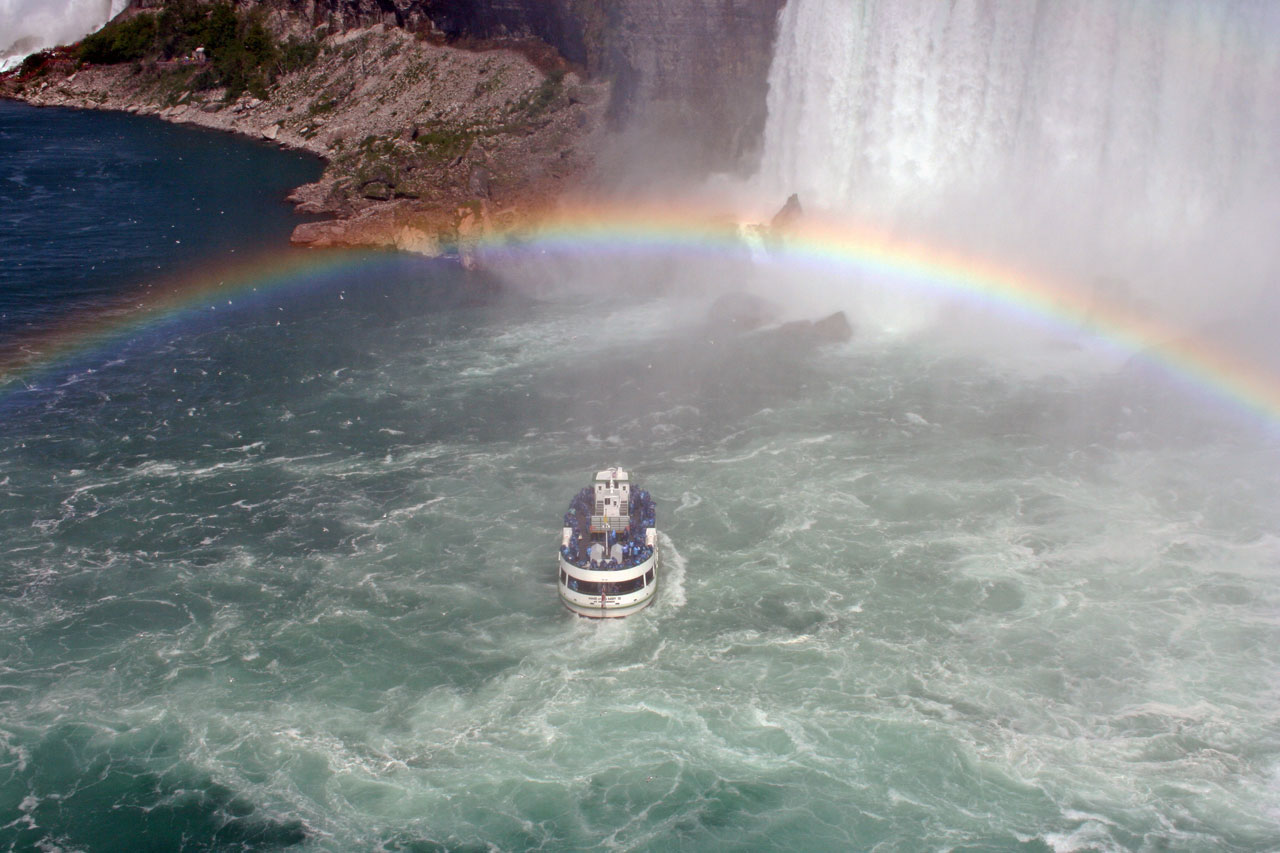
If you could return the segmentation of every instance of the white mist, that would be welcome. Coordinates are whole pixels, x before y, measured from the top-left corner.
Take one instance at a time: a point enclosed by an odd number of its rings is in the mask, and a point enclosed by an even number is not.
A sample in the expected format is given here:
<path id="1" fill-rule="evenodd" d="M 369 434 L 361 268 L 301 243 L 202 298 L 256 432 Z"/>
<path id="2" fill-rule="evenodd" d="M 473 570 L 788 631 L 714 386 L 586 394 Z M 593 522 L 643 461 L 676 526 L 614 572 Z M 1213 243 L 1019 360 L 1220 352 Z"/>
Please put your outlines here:
<path id="1" fill-rule="evenodd" d="M 1085 283 L 1114 279 L 1149 300 L 1192 315 L 1228 302 L 1259 300 L 1280 277 L 1273 232 L 1280 215 L 1280 46 L 1280 5 L 1249 0 L 955 0 L 791 0 L 782 12 L 768 98 L 769 116 L 758 186 L 771 199 L 797 192 L 807 205 L 942 239 L 1016 263 L 1032 263 Z"/>
<path id="2" fill-rule="evenodd" d="M 96 30 L 124 9 L 128 0 L 0 0 L 0 70 L 6 70 L 19 63 L 29 54 L 51 46 L 75 41 Z"/>

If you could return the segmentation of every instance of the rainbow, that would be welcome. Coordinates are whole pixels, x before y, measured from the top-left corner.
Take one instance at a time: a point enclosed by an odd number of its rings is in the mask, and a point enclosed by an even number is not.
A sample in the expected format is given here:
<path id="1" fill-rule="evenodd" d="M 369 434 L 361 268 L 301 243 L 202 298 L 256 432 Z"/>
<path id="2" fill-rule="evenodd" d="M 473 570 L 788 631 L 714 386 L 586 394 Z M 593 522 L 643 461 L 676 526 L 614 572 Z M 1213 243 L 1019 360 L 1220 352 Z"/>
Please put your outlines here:
<path id="1" fill-rule="evenodd" d="M 0 343 L 0 397 L 36 381 L 39 376 L 75 360 L 90 357 L 113 344 L 127 340 L 147 330 L 173 323 L 184 317 L 213 312 L 224 306 L 230 308 L 254 298 L 269 298 L 269 294 L 307 286 L 315 282 L 362 268 L 370 262 L 371 253 L 318 251 L 263 255 L 183 277 L 146 283 L 114 300 L 109 308 L 73 315 L 43 330 Z"/>
<path id="2" fill-rule="evenodd" d="M 904 239 L 880 228 L 841 220 L 823 220 L 807 216 L 800 225 L 788 230 L 782 263 L 797 263 L 887 279 L 926 293 L 956 296 L 997 308 L 1006 313 L 1035 317 L 1076 335 L 1089 336 L 1121 352 L 1135 355 L 1221 400 L 1280 428 L 1280 377 L 1190 332 L 1128 307 L 1107 301 L 1081 287 L 955 250 Z M 522 249 L 609 252 L 683 251 L 697 254 L 743 251 L 742 234 L 735 223 L 704 210 L 632 206 L 625 208 L 584 207 L 543 218 L 534 227 L 515 234 Z M 509 251 L 512 232 L 502 232 L 491 243 L 492 248 Z"/>
<path id="3" fill-rule="evenodd" d="M 995 307 L 1009 314 L 1031 316 L 1141 358 L 1280 429 L 1280 377 L 1202 338 L 1049 277 L 948 248 L 911 241 L 868 225 L 808 217 L 787 233 L 783 263 L 796 263 L 892 280 L 894 285 L 955 297 Z M 0 396 L 26 384 L 42 372 L 178 318 L 276 294 L 359 272 L 385 261 L 387 254 L 363 251 L 293 250 L 180 280 L 149 284 L 124 302 L 128 305 L 94 317 L 79 317 L 5 348 L 9 355 L 0 354 Z M 656 254 L 743 255 L 741 229 L 728 217 L 694 207 L 632 205 L 567 207 L 492 231 L 464 248 L 498 261 L 518 263 L 525 253 Z"/>

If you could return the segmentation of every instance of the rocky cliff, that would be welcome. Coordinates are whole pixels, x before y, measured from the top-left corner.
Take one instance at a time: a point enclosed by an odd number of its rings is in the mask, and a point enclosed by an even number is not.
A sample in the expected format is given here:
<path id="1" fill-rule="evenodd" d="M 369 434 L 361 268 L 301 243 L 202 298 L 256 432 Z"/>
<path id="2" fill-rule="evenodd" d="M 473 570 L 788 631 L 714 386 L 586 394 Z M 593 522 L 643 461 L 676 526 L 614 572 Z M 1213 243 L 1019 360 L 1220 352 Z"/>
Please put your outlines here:
<path id="1" fill-rule="evenodd" d="M 646 127 L 673 144 L 691 168 L 744 171 L 754 166 L 766 114 L 765 95 L 778 14 L 786 0 L 256 0 L 307 24 L 337 32 L 383 24 L 456 42 L 538 39 L 593 77 L 613 82 L 608 115 L 614 129 Z M 162 0 L 136 0 L 138 5 L 157 4 Z"/>

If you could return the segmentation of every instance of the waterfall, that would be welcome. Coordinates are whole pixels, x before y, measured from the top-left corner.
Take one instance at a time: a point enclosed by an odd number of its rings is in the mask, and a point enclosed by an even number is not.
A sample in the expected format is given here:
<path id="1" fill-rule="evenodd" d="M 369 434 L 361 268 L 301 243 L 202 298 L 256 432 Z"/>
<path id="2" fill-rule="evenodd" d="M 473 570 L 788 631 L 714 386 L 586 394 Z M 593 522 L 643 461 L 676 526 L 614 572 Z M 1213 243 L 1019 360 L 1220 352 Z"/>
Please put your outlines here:
<path id="1" fill-rule="evenodd" d="M 122 11 L 129 0 L 16 0 L 0 4 L 0 66 L 0 70 L 6 70 L 20 63 L 26 55 L 58 44 L 73 42 L 98 29 Z"/>
<path id="2" fill-rule="evenodd" d="M 1269 244 L 1264 254 L 1237 241 L 1252 275 L 1277 273 L 1273 233 L 1280 217 L 1280 4 L 1263 0 L 821 0 L 791 0 L 781 13 L 768 97 L 769 114 L 758 183 L 776 199 L 797 191 L 806 204 L 900 224 L 905 218 L 967 231 L 1016 233 L 1023 243 L 1072 237 L 1069 249 L 1114 257 L 1140 246 L 1147 255 L 1186 241 L 1228 243 L 1242 234 Z"/>

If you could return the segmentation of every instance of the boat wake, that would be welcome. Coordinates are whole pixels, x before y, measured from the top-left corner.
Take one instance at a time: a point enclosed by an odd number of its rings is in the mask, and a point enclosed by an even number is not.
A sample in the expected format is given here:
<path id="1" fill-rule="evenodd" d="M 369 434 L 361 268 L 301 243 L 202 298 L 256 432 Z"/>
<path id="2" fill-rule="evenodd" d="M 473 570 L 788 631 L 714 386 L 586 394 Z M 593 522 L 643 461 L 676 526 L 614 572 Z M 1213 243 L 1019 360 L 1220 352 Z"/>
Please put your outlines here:
<path id="1" fill-rule="evenodd" d="M 686 567 L 687 562 L 675 547 L 670 537 L 665 533 L 659 532 L 658 536 L 661 546 L 664 589 L 659 597 L 660 601 L 659 606 L 663 608 L 682 609 L 688 601 L 685 588 Z"/>

